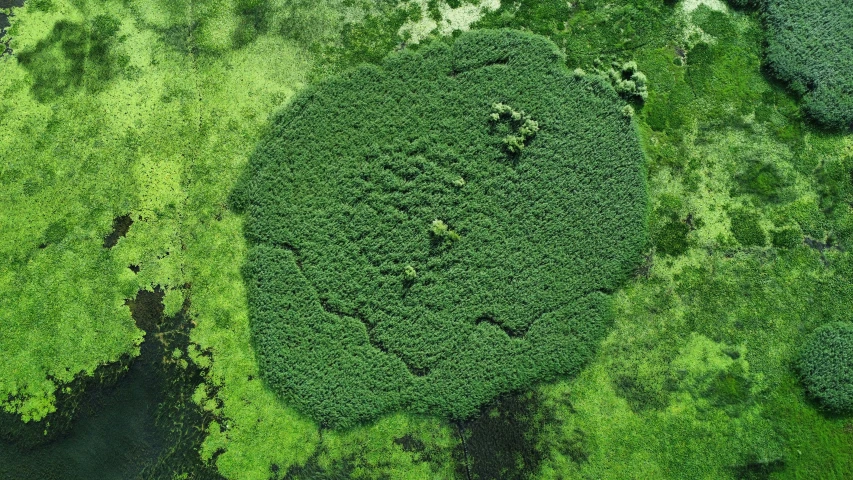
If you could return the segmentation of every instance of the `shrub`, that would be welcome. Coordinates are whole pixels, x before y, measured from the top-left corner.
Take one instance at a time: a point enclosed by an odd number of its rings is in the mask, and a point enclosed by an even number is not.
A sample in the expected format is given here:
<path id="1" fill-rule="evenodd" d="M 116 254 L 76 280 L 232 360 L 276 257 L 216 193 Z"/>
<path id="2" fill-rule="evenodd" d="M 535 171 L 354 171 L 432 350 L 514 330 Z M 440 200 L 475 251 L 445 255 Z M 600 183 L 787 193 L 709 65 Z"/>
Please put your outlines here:
<path id="1" fill-rule="evenodd" d="M 767 237 L 766 233 L 760 224 L 760 218 L 758 214 L 743 210 L 739 210 L 732 213 L 731 218 L 731 229 L 734 237 L 742 246 L 764 246 L 767 241 Z"/>
<path id="2" fill-rule="evenodd" d="M 599 71 L 598 73 L 605 75 L 615 89 L 620 95 L 629 100 L 634 99 L 638 99 L 644 101 L 648 98 L 647 81 L 646 75 L 639 71 L 637 63 L 633 61 L 629 61 L 620 66 L 617 62 L 612 68 L 606 72 Z"/>
<path id="3" fill-rule="evenodd" d="M 687 236 L 690 230 L 689 224 L 674 216 L 667 221 L 656 227 L 653 232 L 653 242 L 658 253 L 671 256 L 677 256 L 686 252 L 688 248 Z"/>
<path id="4" fill-rule="evenodd" d="M 90 92 L 96 92 L 105 88 L 106 83 L 122 71 L 129 61 L 127 56 L 119 53 L 118 49 L 124 38 L 119 34 L 120 22 L 117 18 L 107 15 L 97 15 L 85 23 L 76 23 L 65 20 L 58 21 L 48 36 L 37 43 L 32 50 L 24 51 L 17 54 L 19 63 L 30 72 L 34 79 L 32 90 L 36 98 L 43 102 L 64 94 L 69 90 L 84 87 Z"/>
<path id="5" fill-rule="evenodd" d="M 490 115 L 490 119 L 495 122 L 504 119 L 508 119 L 511 123 L 512 128 L 515 130 L 515 134 L 509 134 L 504 137 L 504 145 L 508 152 L 514 154 L 520 154 L 527 142 L 535 135 L 539 128 L 538 123 L 533 120 L 522 111 L 516 111 L 507 105 L 500 103 L 496 103 L 492 105 L 493 111 Z"/>
<path id="6" fill-rule="evenodd" d="M 853 203 L 853 155 L 842 155 L 838 156 L 828 155 L 823 161 L 816 172 L 818 189 L 820 196 L 820 209 L 833 224 L 833 235 L 839 248 L 846 251 L 853 249 L 853 211 L 850 207 Z"/>
<path id="7" fill-rule="evenodd" d="M 431 224 L 430 231 L 435 239 L 440 243 L 448 245 L 453 242 L 457 241 L 461 238 L 458 233 L 450 229 L 446 223 L 436 218 Z"/>
<path id="8" fill-rule="evenodd" d="M 765 0 L 729 0 L 729 3 L 733 6 L 739 8 L 743 8 L 756 7 L 761 5 Z"/>
<path id="9" fill-rule="evenodd" d="M 853 410 L 853 323 L 845 322 L 836 322 L 819 327 L 808 338 L 803 346 L 799 361 L 799 369 L 803 383 L 808 392 L 827 409 L 834 412 L 845 412 Z"/>
<path id="10" fill-rule="evenodd" d="M 796 226 L 791 227 L 785 227 L 778 229 L 772 230 L 772 243 L 775 248 L 794 248 L 803 244 L 803 234 L 800 228 Z"/>
<path id="11" fill-rule="evenodd" d="M 408 265 L 404 267 L 404 276 L 405 280 L 409 282 L 413 282 L 417 277 L 417 273 L 415 268 L 410 265 Z"/>
<path id="12" fill-rule="evenodd" d="M 259 145 L 231 201 L 247 215 L 245 230 L 250 246 L 245 273 L 252 333 L 260 369 L 269 385 L 289 403 L 326 425 L 344 427 L 399 408 L 463 419 L 498 395 L 577 371 L 590 356 L 609 326 L 609 292 L 621 285 L 640 261 L 646 238 L 644 160 L 633 124 L 622 115 L 622 101 L 599 76 L 575 77 L 568 71 L 556 46 L 542 37 L 514 31 L 478 31 L 462 34 L 450 44 L 438 42 L 391 55 L 379 66 L 364 66 L 304 90 L 274 121 L 269 133 Z M 506 136 L 518 136 L 518 152 L 507 152 Z"/>
<path id="13" fill-rule="evenodd" d="M 754 160 L 746 160 L 743 171 L 734 176 L 739 185 L 735 193 L 747 193 L 756 195 L 761 198 L 768 201 L 777 201 L 782 190 L 790 183 L 773 163 Z"/>
<path id="14" fill-rule="evenodd" d="M 770 68 L 777 77 L 788 83 L 792 90 L 803 96 L 803 108 L 806 114 L 819 123 L 833 129 L 853 129 L 853 35 L 853 3 L 848 0 L 767 0 L 764 6 L 767 37 L 767 57 Z"/>

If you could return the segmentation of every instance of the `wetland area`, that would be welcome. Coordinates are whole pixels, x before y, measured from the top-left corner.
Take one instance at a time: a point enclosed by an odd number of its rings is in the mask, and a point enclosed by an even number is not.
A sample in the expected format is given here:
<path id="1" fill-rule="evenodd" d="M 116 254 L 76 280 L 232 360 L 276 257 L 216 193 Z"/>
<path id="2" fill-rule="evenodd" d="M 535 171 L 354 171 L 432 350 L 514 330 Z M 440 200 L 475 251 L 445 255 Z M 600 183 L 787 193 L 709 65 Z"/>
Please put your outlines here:
<path id="1" fill-rule="evenodd" d="M 847 0 L 576 0 L 0 0 L 0 480 L 151 479 L 624 480 L 853 479 L 853 189 L 853 5 Z"/>

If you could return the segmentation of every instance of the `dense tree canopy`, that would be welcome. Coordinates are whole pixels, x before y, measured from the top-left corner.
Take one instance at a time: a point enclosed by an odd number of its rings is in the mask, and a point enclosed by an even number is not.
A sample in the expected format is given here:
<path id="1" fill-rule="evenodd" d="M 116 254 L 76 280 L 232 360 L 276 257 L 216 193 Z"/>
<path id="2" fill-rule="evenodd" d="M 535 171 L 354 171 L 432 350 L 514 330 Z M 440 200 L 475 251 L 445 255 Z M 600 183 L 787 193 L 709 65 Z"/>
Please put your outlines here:
<path id="1" fill-rule="evenodd" d="M 619 97 L 601 77 L 569 74 L 555 45 L 541 36 L 502 30 L 462 34 L 451 45 L 439 43 L 389 56 L 381 66 L 363 66 L 307 89 L 275 119 L 233 196 L 233 204 L 247 214 L 246 233 L 251 248 L 245 272 L 254 342 L 265 381 L 290 402 L 325 425 L 346 426 L 398 408 L 465 418 L 497 395 L 580 369 L 607 329 L 609 292 L 619 287 L 636 265 L 646 241 L 646 194 L 643 157 L 631 118 L 624 115 Z"/>
<path id="2" fill-rule="evenodd" d="M 853 38 L 853 3 L 848 0 L 765 0 L 764 7 L 768 37 L 767 55 L 770 66 L 775 75 L 787 82 L 793 90 L 803 96 L 803 107 L 806 113 L 818 122 L 831 128 L 846 129 L 853 127 Z"/>
<path id="3" fill-rule="evenodd" d="M 853 410 L 853 324 L 846 322 L 835 322 L 820 327 L 808 338 L 803 348 L 799 365 L 804 384 L 811 395 L 815 397 L 823 406 L 832 411 L 841 412 Z"/>

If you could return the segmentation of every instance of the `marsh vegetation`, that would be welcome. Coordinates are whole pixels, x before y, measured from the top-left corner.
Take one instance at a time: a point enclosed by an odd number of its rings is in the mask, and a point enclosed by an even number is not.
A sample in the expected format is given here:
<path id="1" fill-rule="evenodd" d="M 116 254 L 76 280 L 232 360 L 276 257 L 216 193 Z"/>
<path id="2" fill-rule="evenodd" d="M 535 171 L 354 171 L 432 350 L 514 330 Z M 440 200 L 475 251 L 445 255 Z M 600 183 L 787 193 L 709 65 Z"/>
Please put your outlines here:
<path id="1" fill-rule="evenodd" d="M 1 475 L 21 477 L 276 478 L 850 478 L 853 474 L 853 420 L 849 413 L 850 364 L 845 353 L 853 300 L 853 138 L 850 131 L 849 1 L 658 0 L 384 1 L 30 0 L 23 6 L 0 3 L 9 50 L 0 59 L 0 326 Z M 137 324 L 130 308 L 141 291 L 162 295 L 164 327 Z M 529 348 L 541 321 L 572 330 L 566 337 L 540 336 L 544 349 Z M 180 347 L 157 353 L 159 370 L 145 370 L 152 337 Z M 115 458 L 113 473 L 85 462 L 90 451 Z M 82 407 L 68 415 L 68 398 Z"/>
<path id="2" fill-rule="evenodd" d="M 290 403 L 326 426 L 349 426 L 401 408 L 459 419 L 468 418 L 493 397 L 579 370 L 608 329 L 609 293 L 620 287 L 638 263 L 646 241 L 644 161 L 634 125 L 621 112 L 622 102 L 599 76 L 571 76 L 554 44 L 542 37 L 505 30 L 484 30 L 461 35 L 449 46 L 443 42 L 388 57 L 379 67 L 363 67 L 303 91 L 276 119 L 252 160 L 232 202 L 248 216 L 245 228 L 250 247 L 245 275 L 254 340 L 264 379 Z"/>

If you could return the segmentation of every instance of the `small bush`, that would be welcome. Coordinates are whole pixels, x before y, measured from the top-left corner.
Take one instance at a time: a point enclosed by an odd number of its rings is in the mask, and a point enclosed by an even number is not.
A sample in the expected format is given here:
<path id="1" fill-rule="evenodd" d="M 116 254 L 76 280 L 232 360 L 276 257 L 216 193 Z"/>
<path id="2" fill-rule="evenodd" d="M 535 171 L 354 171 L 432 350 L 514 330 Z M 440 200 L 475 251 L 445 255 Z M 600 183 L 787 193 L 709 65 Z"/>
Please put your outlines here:
<path id="1" fill-rule="evenodd" d="M 652 233 L 652 238 L 657 252 L 664 255 L 677 256 L 686 252 L 688 248 L 687 236 L 690 230 L 689 225 L 674 215 L 665 222 L 655 228 Z"/>
<path id="2" fill-rule="evenodd" d="M 735 177 L 739 185 L 738 193 L 747 193 L 756 195 L 761 198 L 768 201 L 778 201 L 781 192 L 789 183 L 776 166 L 772 163 L 753 160 L 747 162 L 743 171 L 738 173 Z"/>
<path id="3" fill-rule="evenodd" d="M 606 77 L 617 92 L 624 98 L 628 100 L 634 100 L 638 99 L 644 101 L 648 98 L 647 79 L 646 75 L 639 71 L 637 63 L 633 61 L 629 61 L 620 66 L 614 63 L 614 67 L 605 72 L 597 71 Z"/>
<path id="4" fill-rule="evenodd" d="M 767 237 L 766 233 L 760 224 L 760 215 L 744 210 L 738 210 L 731 214 L 731 229 L 734 237 L 742 246 L 764 246 L 767 241 Z"/>
<path id="5" fill-rule="evenodd" d="M 803 233 L 799 227 L 786 227 L 778 229 L 772 231 L 772 243 L 775 248 L 794 248 L 803 244 Z"/>
<path id="6" fill-rule="evenodd" d="M 417 277 L 417 273 L 415 268 L 414 267 L 410 265 L 406 265 L 404 268 L 404 272 L 403 273 L 405 281 L 410 282 L 410 283 L 415 281 Z"/>
<path id="7" fill-rule="evenodd" d="M 434 238 L 440 243 L 447 245 L 460 239 L 458 233 L 450 229 L 446 223 L 436 218 L 431 224 L 430 231 Z"/>
<path id="8" fill-rule="evenodd" d="M 502 103 L 496 103 L 492 105 L 493 111 L 490 115 L 490 119 L 495 122 L 505 119 L 511 123 L 511 128 L 515 130 L 515 134 L 509 134 L 504 137 L 504 146 L 510 154 L 520 154 L 529 140 L 538 132 L 539 126 L 537 122 L 533 120 L 522 111 L 517 111 Z"/>
<path id="9" fill-rule="evenodd" d="M 803 384 L 809 393 L 828 410 L 835 412 L 848 412 L 853 410 L 853 322 L 835 322 L 818 328 L 808 337 L 802 349 L 798 365 Z"/>

